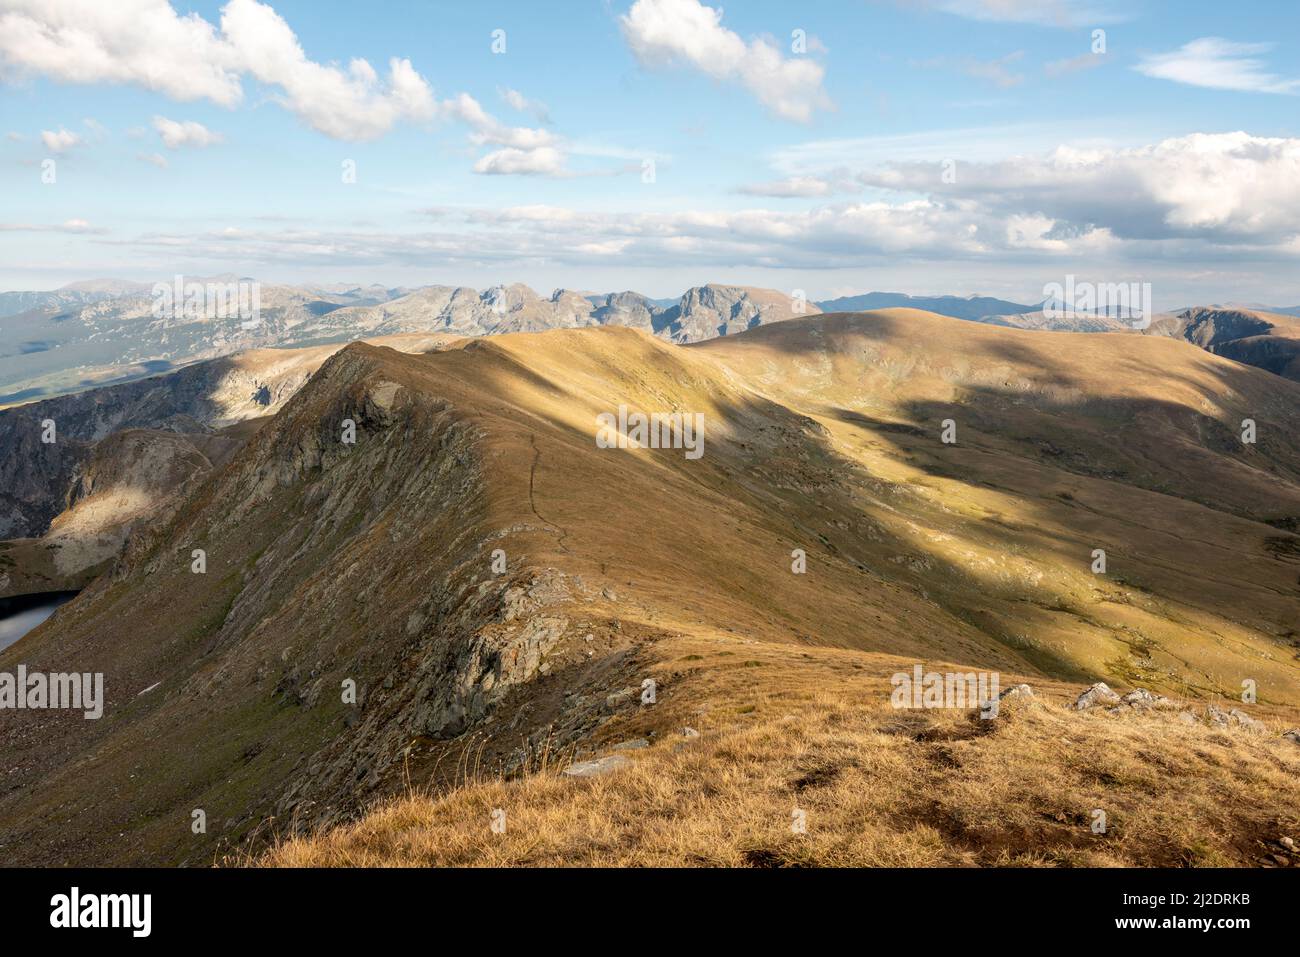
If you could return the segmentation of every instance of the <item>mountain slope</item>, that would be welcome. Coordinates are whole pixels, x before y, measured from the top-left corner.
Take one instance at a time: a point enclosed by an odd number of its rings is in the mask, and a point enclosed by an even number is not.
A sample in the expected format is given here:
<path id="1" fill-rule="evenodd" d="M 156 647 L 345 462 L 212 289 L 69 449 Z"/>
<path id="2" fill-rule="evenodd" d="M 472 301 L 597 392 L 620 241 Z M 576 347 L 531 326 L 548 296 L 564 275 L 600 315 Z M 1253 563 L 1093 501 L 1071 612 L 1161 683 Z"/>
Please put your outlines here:
<path id="1" fill-rule="evenodd" d="M 1152 324 L 1150 333 L 1184 339 L 1218 355 L 1260 368 L 1295 381 L 1300 381 L 1300 319 L 1291 316 L 1238 308 L 1196 307 Z"/>
<path id="2" fill-rule="evenodd" d="M 168 520 L 133 536 L 115 570 L 2 655 L 0 666 L 105 671 L 108 703 L 102 722 L 23 713 L 0 729 L 7 768 L 0 800 L 0 840 L 20 861 L 205 862 L 264 828 L 305 830 L 344 822 L 409 779 L 441 790 L 463 778 L 467 763 L 509 773 L 637 727 L 639 688 L 652 675 L 677 716 L 708 705 L 685 663 L 704 646 L 755 661 L 755 694 L 781 690 L 758 676 L 768 658 L 797 663 L 805 648 L 820 663 L 864 672 L 874 696 L 889 673 L 910 662 L 951 662 L 1038 681 L 1137 684 L 1192 699 L 1239 695 L 1242 679 L 1257 681 L 1264 718 L 1293 718 L 1300 698 L 1295 626 L 1300 546 L 1287 524 L 1300 514 L 1299 386 L 1168 339 L 1022 332 L 902 311 L 794 319 L 683 349 L 635 330 L 612 327 L 479 339 L 421 356 L 356 343 L 335 354 L 235 456 L 188 493 Z M 678 448 L 598 448 L 595 419 L 622 407 L 704 414 L 703 456 Z M 1235 443 L 1235 422 L 1249 411 L 1262 425 L 1256 446 Z M 1089 570 L 1096 547 L 1110 556 L 1106 575 Z M 208 833 L 190 831 L 192 809 L 206 810 Z M 957 444 L 940 441 L 943 418 L 956 420 Z M 193 549 L 205 550 L 207 573 L 192 574 Z M 793 550 L 806 552 L 806 573 L 792 573 Z M 356 423 L 356 444 L 342 442 L 345 419 Z M 355 680 L 356 704 L 341 694 Z"/>
<path id="3" fill-rule="evenodd" d="M 192 365 L 173 373 L 0 410 L 0 448 L 14 451 L 0 459 L 0 538 L 39 536 L 68 504 L 73 482 L 99 442 L 123 429 L 143 429 L 202 435 L 251 419 L 274 414 L 342 344 L 298 350 L 252 350 Z M 455 337 L 417 335 L 376 340 L 398 349 L 420 351 L 437 348 Z M 55 422 L 54 443 L 41 442 L 46 420 Z"/>

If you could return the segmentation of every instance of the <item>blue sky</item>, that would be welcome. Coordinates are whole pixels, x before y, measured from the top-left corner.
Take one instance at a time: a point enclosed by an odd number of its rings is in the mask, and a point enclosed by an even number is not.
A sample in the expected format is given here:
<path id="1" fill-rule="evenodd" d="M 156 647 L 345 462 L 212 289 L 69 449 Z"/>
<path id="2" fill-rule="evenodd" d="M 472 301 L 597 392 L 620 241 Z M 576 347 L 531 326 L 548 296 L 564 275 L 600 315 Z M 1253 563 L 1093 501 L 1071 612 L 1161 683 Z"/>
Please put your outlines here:
<path id="1" fill-rule="evenodd" d="M 1230 299 L 1287 306 L 1300 303 L 1300 4 L 1128 0 L 861 0 L 804 4 L 751 1 L 716 7 L 694 0 L 432 3 L 167 3 L 163 0 L 0 0 L 0 288 L 47 288 L 91 276 L 138 279 L 233 272 L 267 281 L 485 285 L 521 280 L 537 288 L 634 289 L 660 297 L 709 280 L 805 290 L 813 299 L 870 290 L 999 295 L 1028 302 L 1068 273 L 1099 281 L 1152 281 L 1157 308 Z M 504 52 L 493 52 L 494 31 L 504 31 Z"/>

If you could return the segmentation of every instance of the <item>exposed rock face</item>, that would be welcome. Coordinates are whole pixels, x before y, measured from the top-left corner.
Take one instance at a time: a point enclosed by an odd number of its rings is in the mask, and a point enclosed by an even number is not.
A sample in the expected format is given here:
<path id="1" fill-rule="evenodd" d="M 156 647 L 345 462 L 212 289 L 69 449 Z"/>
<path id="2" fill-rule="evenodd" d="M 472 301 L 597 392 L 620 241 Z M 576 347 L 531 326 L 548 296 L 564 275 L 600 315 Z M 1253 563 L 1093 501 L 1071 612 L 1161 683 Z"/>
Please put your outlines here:
<path id="1" fill-rule="evenodd" d="M 732 286 L 706 285 L 688 290 L 677 306 L 666 311 L 660 319 L 664 335 L 676 342 L 694 342 L 738 333 L 766 324 L 796 317 L 820 314 L 821 310 L 815 303 L 795 300 L 792 296 L 771 290 Z"/>
<path id="2" fill-rule="evenodd" d="M 189 436 L 189 443 L 205 453 L 226 441 L 215 437 L 217 430 L 277 413 L 331 354 L 343 347 L 339 345 L 300 350 L 261 350 L 198 363 L 168 374 L 46 400 L 0 411 L 0 447 L 15 451 L 0 458 L 0 539 L 42 536 L 53 520 L 77 497 L 74 488 L 95 454 L 96 445 L 109 436 L 132 428 Z M 395 342 L 413 349 L 434 346 L 445 340 L 430 339 Z M 46 420 L 55 423 L 55 443 L 41 442 Z"/>
<path id="3" fill-rule="evenodd" d="M 173 374 L 47 400 L 0 411 L 0 447 L 15 451 L 0 458 L 0 538 L 34 537 L 43 534 L 55 517 L 72 502 L 74 487 L 93 458 L 96 444 L 110 435 L 128 429 L 144 429 L 199 436 L 212 434 L 213 426 L 274 411 L 283 400 L 305 381 L 310 370 L 301 370 L 285 379 L 264 380 L 249 373 L 232 359 L 223 359 L 192 366 Z M 42 442 L 46 421 L 54 422 L 54 443 Z"/>
<path id="4" fill-rule="evenodd" d="M 616 325 L 642 329 L 649 332 L 658 333 L 662 327 L 661 317 L 666 310 L 643 295 L 629 291 L 588 297 L 594 307 L 592 315 L 602 325 Z"/>
<path id="5" fill-rule="evenodd" d="M 1234 308 L 1199 307 L 1186 310 L 1176 317 L 1154 323 L 1150 332 L 1184 339 L 1210 352 L 1295 380 L 1300 380 L 1300 321 L 1291 316 Z"/>

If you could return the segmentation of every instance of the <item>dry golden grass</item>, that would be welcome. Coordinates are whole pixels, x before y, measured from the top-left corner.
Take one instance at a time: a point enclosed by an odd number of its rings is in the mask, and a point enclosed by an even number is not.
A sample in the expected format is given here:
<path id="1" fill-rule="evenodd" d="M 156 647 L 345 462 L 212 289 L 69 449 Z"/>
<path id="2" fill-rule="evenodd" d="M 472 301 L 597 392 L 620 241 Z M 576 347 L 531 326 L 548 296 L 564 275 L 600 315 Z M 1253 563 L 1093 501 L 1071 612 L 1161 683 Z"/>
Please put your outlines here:
<path id="1" fill-rule="evenodd" d="M 888 675 L 910 664 L 887 656 L 819 649 L 804 652 L 740 641 L 692 639 L 659 644 L 661 700 L 601 730 L 602 744 L 655 732 L 647 749 L 624 752 L 633 764 L 597 778 L 574 780 L 552 771 L 510 780 L 471 781 L 441 796 L 413 795 L 381 805 L 355 824 L 282 843 L 256 863 L 265 866 L 1217 866 L 1274 864 L 1278 837 L 1300 833 L 1300 747 L 1277 736 L 1280 725 L 1264 735 L 1185 724 L 1173 712 L 1117 715 L 1072 712 L 1064 706 L 1078 687 L 1038 681 L 1034 700 L 1008 700 L 993 723 L 963 711 L 909 711 L 890 708 Z M 494 808 L 507 812 L 506 833 L 494 834 L 489 825 Z M 1107 833 L 1092 833 L 1094 808 L 1107 812 Z M 806 834 L 792 832 L 794 808 L 806 812 Z M 701 737 L 684 739 L 682 726 L 697 727 Z"/>

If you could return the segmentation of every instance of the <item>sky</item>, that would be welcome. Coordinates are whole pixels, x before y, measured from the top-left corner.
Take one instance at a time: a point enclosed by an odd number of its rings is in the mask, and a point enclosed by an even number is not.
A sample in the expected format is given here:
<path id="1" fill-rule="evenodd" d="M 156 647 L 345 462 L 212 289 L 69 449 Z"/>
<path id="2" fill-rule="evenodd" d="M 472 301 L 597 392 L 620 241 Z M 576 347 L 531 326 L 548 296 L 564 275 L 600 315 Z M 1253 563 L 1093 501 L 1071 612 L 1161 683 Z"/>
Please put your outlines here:
<path id="1" fill-rule="evenodd" d="M 101 276 L 146 282 L 231 273 L 267 282 L 475 286 L 524 281 L 539 291 L 632 289 L 661 298 L 710 281 L 802 291 L 815 300 L 870 291 L 996 296 L 1036 303 L 1049 282 L 1151 282 L 1156 309 L 1211 302 L 1300 305 L 1300 3 L 1132 0 L 845 0 L 805 3 L 753 0 L 721 6 L 694 0 L 593 0 L 437 2 L 0 0 L 0 289 L 43 289 Z"/>

